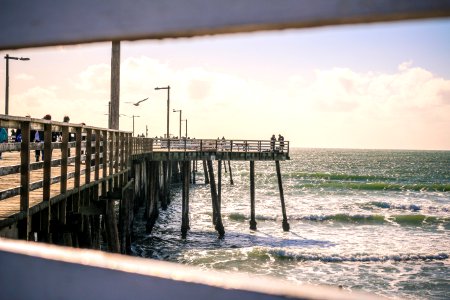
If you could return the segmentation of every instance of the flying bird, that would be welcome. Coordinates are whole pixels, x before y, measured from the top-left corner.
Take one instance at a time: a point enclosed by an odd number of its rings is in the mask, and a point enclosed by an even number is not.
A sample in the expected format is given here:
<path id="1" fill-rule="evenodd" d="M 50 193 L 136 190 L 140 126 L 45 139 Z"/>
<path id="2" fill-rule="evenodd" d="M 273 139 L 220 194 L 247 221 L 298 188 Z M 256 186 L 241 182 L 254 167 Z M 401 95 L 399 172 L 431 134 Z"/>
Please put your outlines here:
<path id="1" fill-rule="evenodd" d="M 140 103 L 149 99 L 148 97 L 135 103 L 131 102 L 125 102 L 128 103 L 133 104 L 135 106 L 139 106 Z"/>

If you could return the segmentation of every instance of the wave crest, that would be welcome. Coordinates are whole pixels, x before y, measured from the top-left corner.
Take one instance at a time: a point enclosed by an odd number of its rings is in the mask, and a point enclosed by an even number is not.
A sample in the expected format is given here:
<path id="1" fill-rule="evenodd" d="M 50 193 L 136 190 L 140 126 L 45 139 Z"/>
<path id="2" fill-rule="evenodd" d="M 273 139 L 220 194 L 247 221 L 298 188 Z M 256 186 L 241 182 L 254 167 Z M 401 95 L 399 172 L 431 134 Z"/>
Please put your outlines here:
<path id="1" fill-rule="evenodd" d="M 429 254 L 402 254 L 382 255 L 360 254 L 345 255 L 337 254 L 327 254 L 305 253 L 297 253 L 282 249 L 268 249 L 267 253 L 276 258 L 281 260 L 285 259 L 301 261 L 310 261 L 333 262 L 380 262 L 393 261 L 397 262 L 414 261 L 446 260 L 450 257 L 447 253 Z M 259 250 L 259 255 L 263 257 L 263 253 Z"/>

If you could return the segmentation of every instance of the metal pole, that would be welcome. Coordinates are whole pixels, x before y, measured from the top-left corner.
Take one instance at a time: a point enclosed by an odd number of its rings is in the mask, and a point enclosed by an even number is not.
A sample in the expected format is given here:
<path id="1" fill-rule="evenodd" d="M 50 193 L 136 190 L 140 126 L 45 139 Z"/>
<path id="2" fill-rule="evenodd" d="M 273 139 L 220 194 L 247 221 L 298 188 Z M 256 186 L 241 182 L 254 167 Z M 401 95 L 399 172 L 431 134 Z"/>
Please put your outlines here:
<path id="1" fill-rule="evenodd" d="M 182 118 L 182 110 L 180 110 L 179 123 L 179 137 L 181 140 L 181 128 L 182 124 L 181 126 Z"/>
<path id="2" fill-rule="evenodd" d="M 135 116 L 134 115 L 132 116 L 133 120 L 133 138 L 135 136 L 134 132 L 135 126 L 134 120 Z"/>
<path id="3" fill-rule="evenodd" d="M 186 118 L 185 122 L 186 122 L 185 126 L 186 124 L 185 130 L 185 134 L 187 140 L 188 135 L 187 134 L 188 122 L 186 121 L 188 121 Z"/>
<path id="4" fill-rule="evenodd" d="M 9 56 L 7 53 L 5 57 L 6 61 L 6 75 L 5 92 L 5 115 L 8 115 L 9 111 Z"/>
<path id="5" fill-rule="evenodd" d="M 170 116 L 169 112 L 170 106 L 170 86 L 168 86 L 167 89 L 168 93 L 167 104 L 167 139 L 169 139 L 169 122 Z"/>

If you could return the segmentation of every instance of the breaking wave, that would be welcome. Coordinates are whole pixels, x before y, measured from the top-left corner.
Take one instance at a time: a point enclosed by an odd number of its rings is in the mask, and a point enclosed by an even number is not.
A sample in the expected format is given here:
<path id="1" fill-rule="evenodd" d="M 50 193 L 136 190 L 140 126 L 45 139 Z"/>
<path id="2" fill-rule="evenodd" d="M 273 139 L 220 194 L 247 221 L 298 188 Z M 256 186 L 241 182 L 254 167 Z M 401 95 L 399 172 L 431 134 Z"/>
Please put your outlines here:
<path id="1" fill-rule="evenodd" d="M 449 258 L 448 253 L 428 254 L 398 254 L 388 255 L 354 254 L 350 255 L 332 254 L 302 253 L 297 253 L 282 249 L 269 249 L 265 250 L 257 249 L 256 251 L 261 252 L 261 257 L 265 251 L 269 255 L 277 259 L 283 260 L 284 259 L 300 261 L 313 261 L 328 262 L 332 263 L 335 262 L 339 263 L 344 262 L 383 262 L 392 261 L 396 262 L 419 261 L 445 260 Z"/>
<path id="2" fill-rule="evenodd" d="M 319 221 L 317 222 L 331 221 L 341 223 L 368 224 L 374 224 L 395 223 L 399 225 L 419 226 L 424 225 L 443 225 L 447 227 L 450 225 L 450 218 L 441 218 L 433 216 L 428 216 L 420 214 L 414 215 L 392 215 L 388 216 L 380 215 L 367 215 L 357 214 L 353 215 L 347 214 L 333 214 L 331 215 L 315 215 L 292 217 L 290 219 L 310 221 Z"/>
<path id="3" fill-rule="evenodd" d="M 450 191 L 450 184 L 404 184 L 398 183 L 376 182 L 364 182 L 366 183 L 358 182 L 322 182 L 318 183 L 309 183 L 301 184 L 296 187 L 301 188 L 319 188 L 342 189 L 365 190 L 378 190 L 401 191 L 429 191 L 446 192 Z"/>

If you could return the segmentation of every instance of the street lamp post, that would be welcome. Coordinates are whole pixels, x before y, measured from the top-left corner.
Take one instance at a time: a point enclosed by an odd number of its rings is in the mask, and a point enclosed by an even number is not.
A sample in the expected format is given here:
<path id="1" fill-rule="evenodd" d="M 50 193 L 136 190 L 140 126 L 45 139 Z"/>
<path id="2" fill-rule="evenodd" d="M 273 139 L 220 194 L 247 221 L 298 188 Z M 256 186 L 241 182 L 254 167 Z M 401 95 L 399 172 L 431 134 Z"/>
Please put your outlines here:
<path id="1" fill-rule="evenodd" d="M 136 115 L 132 115 L 133 121 L 133 136 L 134 138 L 135 126 L 135 120 L 134 122 L 135 117 L 137 117 L 141 117 L 137 115 L 137 116 Z"/>
<path id="2" fill-rule="evenodd" d="M 13 57 L 6 54 L 6 56 L 4 57 L 6 61 L 6 75 L 5 94 L 5 115 L 8 115 L 9 113 L 9 61 L 10 59 L 17 60 L 27 61 L 31 59 L 30 58 L 22 57 Z"/>
<path id="3" fill-rule="evenodd" d="M 169 119 L 170 101 L 170 86 L 166 86 L 168 87 L 156 87 L 155 90 L 167 90 L 167 126 L 167 131 L 166 136 L 168 140 L 168 151 L 170 151 L 170 146 L 169 123 Z"/>
<path id="4" fill-rule="evenodd" d="M 182 110 L 177 110 L 173 109 L 173 112 L 178 112 L 180 113 L 179 118 L 179 137 L 181 140 L 181 130 L 182 124 L 181 126 L 182 118 Z"/>
<path id="5" fill-rule="evenodd" d="M 187 136 L 188 120 L 186 119 L 182 121 L 185 121 L 185 136 L 187 140 L 188 134 Z"/>

